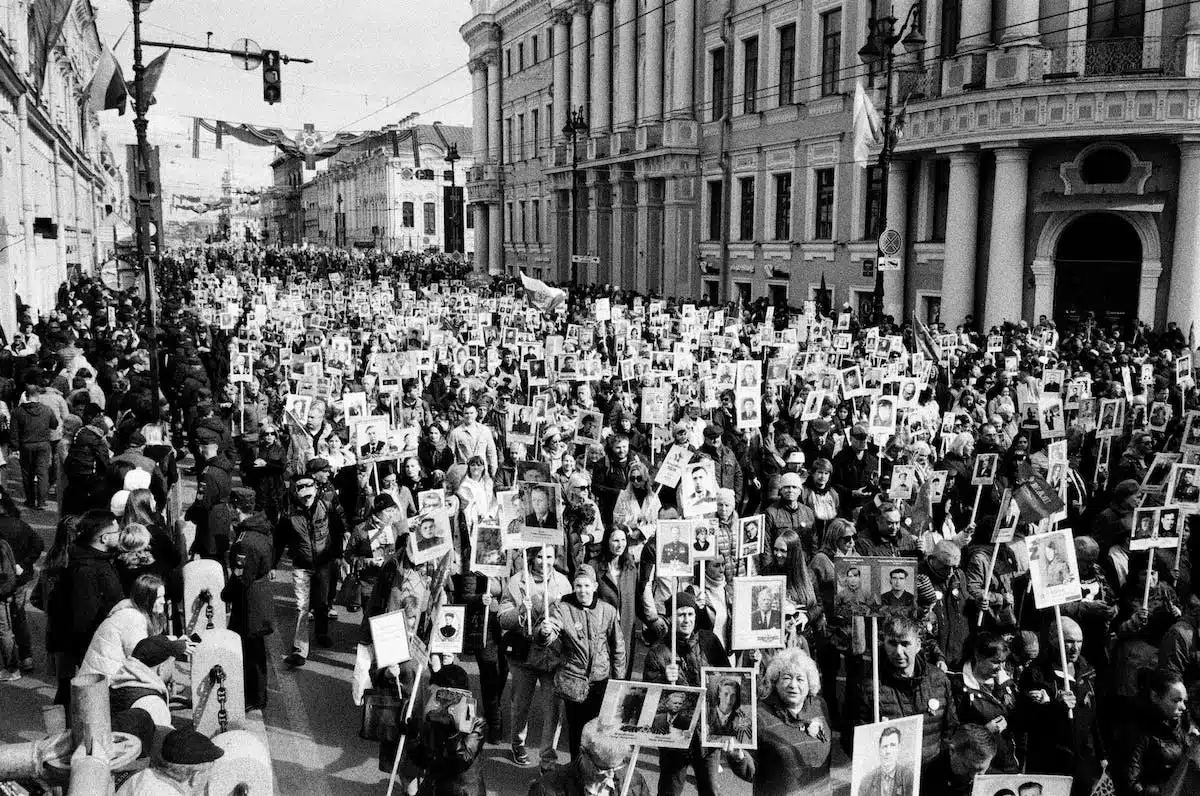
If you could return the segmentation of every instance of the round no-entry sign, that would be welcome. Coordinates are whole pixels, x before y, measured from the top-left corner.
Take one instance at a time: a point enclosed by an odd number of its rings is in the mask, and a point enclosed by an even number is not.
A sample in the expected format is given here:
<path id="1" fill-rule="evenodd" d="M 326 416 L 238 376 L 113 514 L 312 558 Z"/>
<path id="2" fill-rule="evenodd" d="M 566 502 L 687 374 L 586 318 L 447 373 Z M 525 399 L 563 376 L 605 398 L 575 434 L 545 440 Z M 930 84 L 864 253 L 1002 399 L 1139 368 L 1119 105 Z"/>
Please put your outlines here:
<path id="1" fill-rule="evenodd" d="M 879 251 L 886 256 L 890 256 L 899 254 L 903 247 L 903 238 L 897 230 L 888 227 L 879 237 L 878 242 Z"/>

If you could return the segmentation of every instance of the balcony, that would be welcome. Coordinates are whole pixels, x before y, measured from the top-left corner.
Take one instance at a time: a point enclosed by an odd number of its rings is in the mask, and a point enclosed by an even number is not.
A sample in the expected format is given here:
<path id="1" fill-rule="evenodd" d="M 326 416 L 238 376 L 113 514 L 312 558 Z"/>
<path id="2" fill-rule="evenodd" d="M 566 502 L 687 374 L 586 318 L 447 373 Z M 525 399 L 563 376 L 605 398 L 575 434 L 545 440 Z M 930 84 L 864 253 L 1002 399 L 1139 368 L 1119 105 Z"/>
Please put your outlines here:
<path id="1" fill-rule="evenodd" d="M 466 170 L 466 191 L 472 202 L 494 202 L 501 200 L 501 189 L 503 181 L 503 171 L 501 165 L 493 163 L 487 164 L 476 164 Z"/>
<path id="2" fill-rule="evenodd" d="M 1149 76 L 1183 77 L 1186 58 L 1186 38 L 1181 36 L 1166 37 L 1132 37 L 1087 41 L 1066 42 L 1045 49 L 1044 79 L 1065 78 L 1088 78 Z"/>

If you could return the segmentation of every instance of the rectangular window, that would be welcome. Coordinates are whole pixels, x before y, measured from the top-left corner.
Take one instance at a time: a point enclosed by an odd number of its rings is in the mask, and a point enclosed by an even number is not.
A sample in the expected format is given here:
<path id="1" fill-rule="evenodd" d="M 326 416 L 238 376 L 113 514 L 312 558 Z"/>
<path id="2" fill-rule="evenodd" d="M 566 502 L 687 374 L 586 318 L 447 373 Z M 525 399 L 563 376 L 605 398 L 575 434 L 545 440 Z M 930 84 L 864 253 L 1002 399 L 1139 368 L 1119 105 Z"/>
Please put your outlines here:
<path id="1" fill-rule="evenodd" d="M 505 134 L 504 149 L 507 153 L 507 161 L 512 163 L 515 159 L 513 150 L 514 140 L 514 121 L 511 117 L 505 120 Z"/>
<path id="2" fill-rule="evenodd" d="M 960 6 L 961 0 L 942 0 L 940 26 L 940 57 L 947 57 L 954 56 L 957 52 L 958 43 L 960 35 Z"/>
<path id="3" fill-rule="evenodd" d="M 414 202 L 402 202 L 402 227 L 411 229 L 415 227 Z"/>
<path id="4" fill-rule="evenodd" d="M 424 204 L 424 234 L 429 235 L 436 234 L 436 204 L 428 202 Z"/>
<path id="5" fill-rule="evenodd" d="M 833 223 L 835 172 L 834 168 L 815 169 L 814 176 L 815 186 L 814 209 L 814 232 L 813 239 L 818 240 L 833 240 Z"/>
<path id="6" fill-rule="evenodd" d="M 738 180 L 739 192 L 739 240 L 745 241 L 754 240 L 754 214 L 755 210 L 754 193 L 755 181 L 753 177 L 743 177 Z"/>
<path id="7" fill-rule="evenodd" d="M 536 34 L 531 37 L 531 65 L 536 65 L 539 61 L 539 48 L 538 46 L 539 42 L 538 37 Z"/>
<path id="8" fill-rule="evenodd" d="M 513 232 L 513 203 L 509 201 L 506 205 L 506 235 L 505 240 L 510 242 L 514 239 Z"/>
<path id="9" fill-rule="evenodd" d="M 881 233 L 880 225 L 883 220 L 880 216 L 882 192 L 882 168 L 878 165 L 870 165 L 865 170 L 865 185 L 863 229 L 863 240 L 875 240 Z"/>
<path id="10" fill-rule="evenodd" d="M 518 150 L 518 160 L 524 160 L 527 156 L 525 130 L 525 118 L 524 114 L 518 114 L 517 118 Z"/>
<path id="11" fill-rule="evenodd" d="M 532 225 L 535 242 L 541 243 L 541 215 L 540 210 L 541 206 L 540 201 L 536 199 L 532 201 Z"/>
<path id="12" fill-rule="evenodd" d="M 933 165 L 933 194 L 931 206 L 930 231 L 930 240 L 936 242 L 942 242 L 946 240 L 949 195 L 950 189 L 950 162 L 946 160 L 936 160 Z"/>
<path id="13" fill-rule="evenodd" d="M 554 126 L 553 103 L 546 105 L 545 112 L 545 117 L 546 121 L 545 128 L 546 133 L 545 137 L 547 146 L 551 145 L 553 141 L 554 131 Z"/>
<path id="14" fill-rule="evenodd" d="M 758 48 L 759 41 L 758 37 L 751 37 L 743 40 L 743 113 L 750 114 L 757 112 L 758 73 Z"/>
<path id="15" fill-rule="evenodd" d="M 506 75 L 511 76 L 513 70 L 512 67 L 512 54 L 511 49 L 507 49 L 505 53 Z"/>
<path id="16" fill-rule="evenodd" d="M 711 91 L 712 100 L 711 113 L 711 120 L 715 121 L 721 119 L 725 111 L 725 47 L 719 47 L 711 52 L 711 74 L 712 78 Z"/>
<path id="17" fill-rule="evenodd" d="M 723 219 L 723 184 L 721 180 L 708 182 L 708 240 L 716 241 L 722 239 Z"/>
<path id="18" fill-rule="evenodd" d="M 518 71 L 523 70 L 525 65 L 524 62 L 524 43 L 518 43 L 517 48 L 517 67 Z"/>
<path id="19" fill-rule="evenodd" d="M 795 57 L 795 41 L 796 25 L 792 23 L 779 28 L 779 65 L 777 78 L 778 82 L 778 105 L 783 106 L 793 104 L 795 84 L 794 79 Z"/>
<path id="20" fill-rule="evenodd" d="M 842 16 L 841 9 L 834 9 L 821 14 L 821 93 L 823 97 L 837 93 L 839 88 L 841 49 L 841 36 Z"/>
<path id="21" fill-rule="evenodd" d="M 531 110 L 531 115 L 533 151 L 533 157 L 537 158 L 540 154 L 540 134 L 541 130 L 540 119 L 540 109 L 535 108 Z"/>
<path id="22" fill-rule="evenodd" d="M 775 212 L 774 225 L 774 239 L 781 241 L 790 240 L 791 236 L 790 224 L 791 216 L 791 205 L 792 175 L 788 173 L 774 175 Z"/>
<path id="23" fill-rule="evenodd" d="M 526 202 L 522 200 L 519 203 L 520 225 L 520 240 L 523 242 L 527 241 L 527 209 Z"/>
<path id="24" fill-rule="evenodd" d="M 465 222 L 465 229 L 474 229 L 475 209 L 475 205 L 468 205 L 465 210 L 464 214 Z"/>

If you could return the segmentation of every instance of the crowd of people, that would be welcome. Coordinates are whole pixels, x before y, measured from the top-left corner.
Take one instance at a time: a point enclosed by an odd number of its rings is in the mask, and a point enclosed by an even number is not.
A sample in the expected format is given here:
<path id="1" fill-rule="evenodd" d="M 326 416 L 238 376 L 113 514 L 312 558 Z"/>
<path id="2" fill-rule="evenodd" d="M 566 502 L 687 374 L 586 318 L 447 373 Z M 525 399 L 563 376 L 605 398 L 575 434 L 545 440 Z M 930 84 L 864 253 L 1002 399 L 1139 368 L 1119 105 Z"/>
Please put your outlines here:
<path id="1" fill-rule="evenodd" d="M 659 796 L 682 794 L 690 777 L 701 796 L 735 776 L 763 795 L 831 789 L 834 749 L 853 750 L 856 727 L 922 716 L 914 771 L 854 774 L 862 794 L 969 794 L 978 774 L 1067 775 L 1082 796 L 1111 779 L 1116 794 L 1159 794 L 1187 768 L 1200 716 L 1200 592 L 1194 591 L 1190 466 L 1200 462 L 1200 405 L 1187 341 L 1178 328 L 1013 323 L 996 329 L 866 319 L 816 300 L 799 307 L 711 305 L 598 287 L 562 292 L 531 281 L 472 282 L 450 261 L 372 257 L 310 249 L 204 246 L 164 257 L 153 362 L 143 301 L 84 277 L 62 287 L 54 314 L 28 317 L 0 353 L 0 448 L 13 473 L 0 498 L 0 683 L 34 668 L 29 611 L 46 612 L 45 649 L 65 705 L 79 672 L 110 678 L 114 726 L 140 737 L 156 776 L 199 794 L 216 753 L 199 737 L 170 736 L 174 662 L 192 653 L 183 617 L 183 565 L 199 557 L 221 564 L 231 628 L 242 636 L 246 709 L 267 706 L 267 635 L 287 637 L 284 676 L 335 643 L 329 625 L 341 610 L 357 617 L 362 645 L 372 645 L 373 620 L 402 615 L 409 659 L 356 670 L 355 698 L 366 710 L 395 712 L 380 740 L 379 767 L 439 794 L 484 793 L 483 747 L 503 743 L 517 766 L 530 766 L 530 794 L 648 794 L 638 761 L 657 756 Z M 637 683 L 662 696 L 654 714 L 622 720 L 612 683 Z M 1181 510 L 1172 544 L 1139 544 L 1135 516 Z M 1035 590 L 1036 568 L 1053 588 L 1077 581 L 1079 597 L 1047 610 Z M 56 503 L 60 519 L 48 547 L 22 516 Z M 295 604 L 290 617 L 275 615 L 271 581 L 289 569 Z M 1070 551 L 1046 544 L 1032 556 L 1026 537 L 1064 530 Z M 683 740 L 635 754 L 630 732 Z M 547 704 L 539 749 L 530 749 L 534 707 Z M 883 730 L 879 756 L 900 739 L 901 729 Z M 151 793 L 145 774 L 119 792 Z M 570 756 L 558 763 L 558 727 Z"/>

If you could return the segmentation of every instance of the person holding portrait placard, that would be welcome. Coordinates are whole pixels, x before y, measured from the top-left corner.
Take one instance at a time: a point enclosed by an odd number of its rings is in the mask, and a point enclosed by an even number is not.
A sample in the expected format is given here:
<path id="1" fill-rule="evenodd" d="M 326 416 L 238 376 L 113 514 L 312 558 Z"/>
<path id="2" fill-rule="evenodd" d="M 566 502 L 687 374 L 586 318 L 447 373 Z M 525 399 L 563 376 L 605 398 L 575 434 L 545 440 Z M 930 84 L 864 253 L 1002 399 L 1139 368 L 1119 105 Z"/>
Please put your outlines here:
<path id="1" fill-rule="evenodd" d="M 644 664 L 643 679 L 647 682 L 694 686 L 701 686 L 701 669 L 707 666 L 728 667 L 730 663 L 724 646 L 711 631 L 697 627 L 698 605 L 694 595 L 681 591 L 668 600 L 665 607 L 667 617 L 674 611 L 678 658 L 673 662 L 671 640 L 667 638 L 658 641 L 648 653 Z M 698 735 L 687 750 L 665 749 L 660 750 L 660 796 L 680 796 L 684 789 L 688 766 L 692 768 L 696 778 L 696 786 L 700 796 L 715 796 L 714 780 L 721 758 L 712 750 L 701 749 Z"/>

